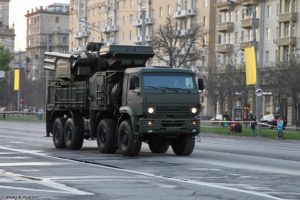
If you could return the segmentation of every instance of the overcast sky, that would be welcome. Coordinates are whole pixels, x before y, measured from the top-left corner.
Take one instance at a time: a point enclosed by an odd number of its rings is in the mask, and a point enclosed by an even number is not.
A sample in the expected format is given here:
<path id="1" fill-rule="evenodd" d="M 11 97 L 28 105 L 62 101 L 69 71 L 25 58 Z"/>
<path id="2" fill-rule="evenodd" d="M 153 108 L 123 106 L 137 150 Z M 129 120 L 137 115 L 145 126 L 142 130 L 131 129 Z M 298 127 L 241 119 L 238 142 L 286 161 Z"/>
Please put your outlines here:
<path id="1" fill-rule="evenodd" d="M 56 3 L 69 3 L 69 0 L 10 0 L 10 27 L 14 22 L 15 26 L 15 31 L 16 35 L 15 40 L 15 50 L 25 50 L 26 44 L 26 17 L 23 15 L 26 15 L 27 11 L 37 7 L 51 5 L 49 4 Z"/>

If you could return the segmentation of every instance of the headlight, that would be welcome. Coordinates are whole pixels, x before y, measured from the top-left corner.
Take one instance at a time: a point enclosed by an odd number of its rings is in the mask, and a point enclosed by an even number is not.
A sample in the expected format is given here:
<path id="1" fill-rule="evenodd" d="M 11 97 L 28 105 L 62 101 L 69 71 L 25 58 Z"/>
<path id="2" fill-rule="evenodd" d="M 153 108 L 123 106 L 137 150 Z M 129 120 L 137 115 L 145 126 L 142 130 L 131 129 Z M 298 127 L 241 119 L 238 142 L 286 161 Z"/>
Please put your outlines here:
<path id="1" fill-rule="evenodd" d="M 148 109 L 148 113 L 151 114 L 155 113 L 154 112 L 154 108 L 153 107 L 149 107 Z"/>
<path id="2" fill-rule="evenodd" d="M 194 107 L 191 109 L 191 111 L 194 115 L 195 114 L 197 113 L 198 109 Z"/>

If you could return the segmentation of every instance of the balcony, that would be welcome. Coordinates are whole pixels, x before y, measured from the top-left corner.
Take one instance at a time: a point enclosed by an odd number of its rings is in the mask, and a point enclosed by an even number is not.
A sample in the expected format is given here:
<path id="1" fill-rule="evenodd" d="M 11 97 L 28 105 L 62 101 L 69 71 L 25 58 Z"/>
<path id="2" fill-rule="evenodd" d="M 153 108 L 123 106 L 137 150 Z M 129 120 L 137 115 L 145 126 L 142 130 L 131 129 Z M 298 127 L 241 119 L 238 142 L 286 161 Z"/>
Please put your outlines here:
<path id="1" fill-rule="evenodd" d="M 286 22 L 293 21 L 293 22 L 297 21 L 297 13 L 293 12 L 289 12 L 291 13 L 284 13 L 279 15 L 279 22 Z"/>
<path id="2" fill-rule="evenodd" d="M 278 46 L 283 46 L 296 45 L 297 41 L 296 37 L 281 37 L 283 38 L 278 38 Z"/>
<path id="3" fill-rule="evenodd" d="M 141 44 L 143 42 L 142 37 L 143 36 L 137 36 L 134 42 L 136 44 Z"/>
<path id="4" fill-rule="evenodd" d="M 188 36 L 195 33 L 196 32 L 192 29 L 181 29 L 183 30 L 178 30 L 176 31 L 176 35 L 184 37 L 184 36 Z"/>
<path id="5" fill-rule="evenodd" d="M 150 17 L 147 17 L 145 21 L 146 24 L 149 25 L 153 24 L 154 23 L 154 19 Z"/>
<path id="6" fill-rule="evenodd" d="M 226 0 L 224 1 L 220 1 L 217 3 L 217 7 L 220 13 L 221 12 L 226 12 L 230 10 L 234 4 L 234 2 L 231 2 Z"/>
<path id="7" fill-rule="evenodd" d="M 233 31 L 234 23 L 230 22 L 225 22 L 223 23 L 219 23 L 217 26 L 217 30 L 220 32 L 231 32 Z"/>
<path id="8" fill-rule="evenodd" d="M 254 44 L 253 43 L 252 41 L 249 41 L 245 42 L 241 42 L 240 45 L 240 49 L 243 50 L 248 47 L 250 47 Z M 258 45 L 256 41 L 256 47 Z"/>
<path id="9" fill-rule="evenodd" d="M 252 19 L 254 18 L 249 18 L 245 19 L 242 19 L 241 22 L 241 27 L 245 29 L 249 29 L 253 28 L 253 20 L 255 24 L 255 26 L 254 28 L 257 28 L 259 25 L 259 20 L 258 18 Z"/>
<path id="10" fill-rule="evenodd" d="M 133 26 L 136 27 L 138 27 L 142 26 L 143 22 L 142 19 L 139 19 L 135 21 Z"/>
<path id="11" fill-rule="evenodd" d="M 192 16 L 196 16 L 197 14 L 197 13 L 196 9 L 188 9 L 184 10 L 179 10 L 174 12 L 174 18 L 184 18 Z"/>
<path id="12" fill-rule="evenodd" d="M 233 44 L 217 44 L 216 47 L 216 52 L 219 53 L 225 54 L 226 53 L 230 53 L 233 49 Z"/>
<path id="13" fill-rule="evenodd" d="M 145 40 L 147 42 L 151 42 L 152 40 L 152 36 L 150 35 L 146 35 Z"/>
<path id="14" fill-rule="evenodd" d="M 0 30 L 0 35 L 3 36 L 13 36 L 11 37 L 15 36 L 15 32 L 14 29 L 10 29 L 7 27 L 8 28 L 1 27 Z"/>
<path id="15" fill-rule="evenodd" d="M 104 27 L 103 32 L 105 33 L 114 32 L 118 31 L 118 29 L 117 25 L 108 25 Z"/>
<path id="16" fill-rule="evenodd" d="M 75 39 L 79 39 L 82 38 L 90 36 L 89 35 L 89 33 L 87 32 L 77 32 L 75 36 Z"/>
<path id="17" fill-rule="evenodd" d="M 240 0 L 240 3 L 244 6 L 250 6 L 257 5 L 259 1 L 257 0 Z"/>

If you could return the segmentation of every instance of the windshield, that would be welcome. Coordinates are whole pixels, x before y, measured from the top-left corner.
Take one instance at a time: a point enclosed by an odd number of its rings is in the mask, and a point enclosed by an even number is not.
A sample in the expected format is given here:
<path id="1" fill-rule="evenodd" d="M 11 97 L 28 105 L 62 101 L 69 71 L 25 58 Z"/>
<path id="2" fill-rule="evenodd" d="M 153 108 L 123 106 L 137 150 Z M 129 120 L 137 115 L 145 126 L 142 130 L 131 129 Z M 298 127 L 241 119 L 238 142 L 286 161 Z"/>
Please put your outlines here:
<path id="1" fill-rule="evenodd" d="M 195 89 L 194 83 L 192 75 L 186 74 L 179 75 L 177 74 L 151 74 L 145 74 L 144 77 L 144 87 L 147 89 L 184 89 L 188 90 Z"/>

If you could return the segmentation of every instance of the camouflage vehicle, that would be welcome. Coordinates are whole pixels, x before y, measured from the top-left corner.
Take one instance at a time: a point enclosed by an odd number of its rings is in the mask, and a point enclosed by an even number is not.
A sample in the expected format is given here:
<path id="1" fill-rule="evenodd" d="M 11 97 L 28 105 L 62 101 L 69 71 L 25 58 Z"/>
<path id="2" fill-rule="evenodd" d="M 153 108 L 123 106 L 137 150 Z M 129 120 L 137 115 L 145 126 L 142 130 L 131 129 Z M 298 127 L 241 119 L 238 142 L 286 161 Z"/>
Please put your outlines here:
<path id="1" fill-rule="evenodd" d="M 77 54 L 65 54 L 53 52 L 47 52 L 45 62 L 49 64 L 44 69 L 55 70 L 55 78 L 48 81 L 46 113 L 46 132 L 53 135 L 53 143 L 56 148 L 81 149 L 84 139 L 93 139 L 97 140 L 99 151 L 103 153 L 115 153 L 118 148 L 126 156 L 135 156 L 139 154 L 142 142 L 147 142 L 152 153 L 165 153 L 170 145 L 176 155 L 190 155 L 193 151 L 195 144 L 195 137 L 199 132 L 199 120 L 195 117 L 199 114 L 201 106 L 199 102 L 199 89 L 202 90 L 203 85 L 201 80 L 196 81 L 194 73 L 190 70 L 161 67 L 145 67 L 146 61 L 154 55 L 151 47 L 141 46 L 130 46 L 114 45 L 102 47 L 101 43 L 91 43 L 87 46 L 87 50 Z"/>

